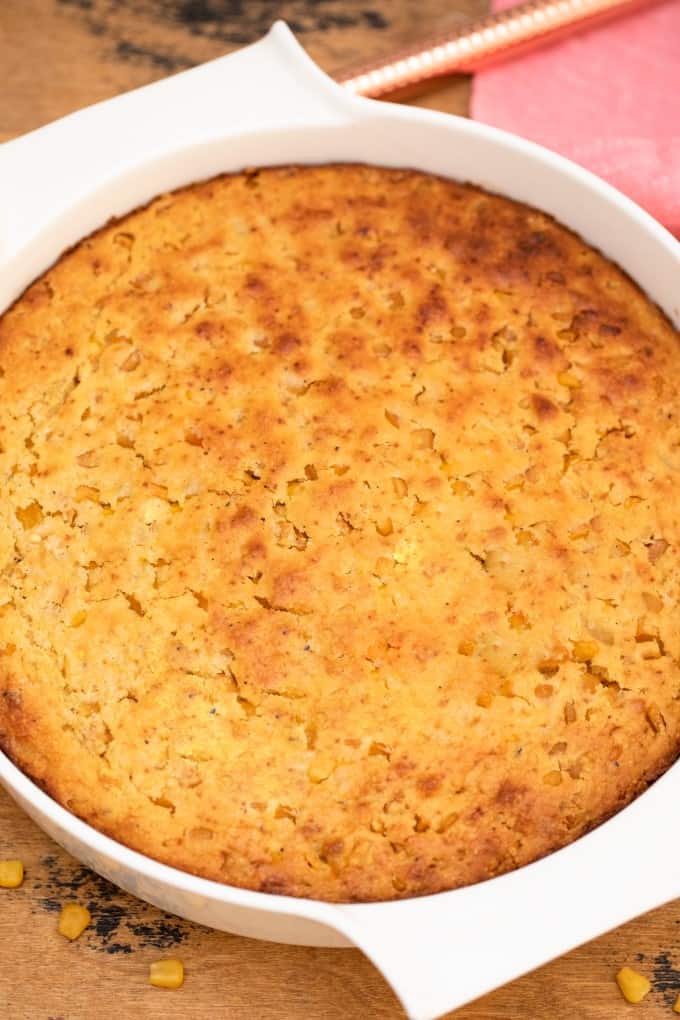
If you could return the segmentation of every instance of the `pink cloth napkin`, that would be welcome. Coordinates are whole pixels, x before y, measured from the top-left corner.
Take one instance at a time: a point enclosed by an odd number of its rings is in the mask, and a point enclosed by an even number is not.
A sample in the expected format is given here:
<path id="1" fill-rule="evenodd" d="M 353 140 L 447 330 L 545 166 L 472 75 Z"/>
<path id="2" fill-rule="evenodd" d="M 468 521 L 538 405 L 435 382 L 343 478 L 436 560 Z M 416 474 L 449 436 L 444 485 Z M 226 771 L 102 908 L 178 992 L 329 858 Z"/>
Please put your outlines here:
<path id="1" fill-rule="evenodd" d="M 472 117 L 510 131 L 565 155 L 603 177 L 637 202 L 680 237 L 680 0 L 667 0 L 522 55 L 477 74 L 473 86 Z M 494 9 L 511 6 L 513 0 L 494 0 Z"/>

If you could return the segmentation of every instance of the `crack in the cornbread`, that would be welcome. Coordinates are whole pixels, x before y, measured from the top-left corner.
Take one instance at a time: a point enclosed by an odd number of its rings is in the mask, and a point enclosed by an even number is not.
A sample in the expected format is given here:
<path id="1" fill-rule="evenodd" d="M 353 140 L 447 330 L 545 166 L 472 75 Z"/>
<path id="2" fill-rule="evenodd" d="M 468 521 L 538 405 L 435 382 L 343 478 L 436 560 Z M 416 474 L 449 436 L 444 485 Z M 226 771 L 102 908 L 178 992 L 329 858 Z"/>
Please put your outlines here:
<path id="1" fill-rule="evenodd" d="M 431 892 L 498 874 L 573 839 L 626 802 L 674 758 L 680 744 L 680 648 L 672 614 L 678 597 L 678 526 L 674 513 L 679 351 L 675 331 L 621 272 L 541 213 L 469 188 L 416 173 L 347 167 L 270 170 L 218 179 L 158 200 L 90 238 L 68 254 L 0 320 L 0 744 L 70 809 L 138 849 L 197 873 L 266 891 L 358 900 Z"/>

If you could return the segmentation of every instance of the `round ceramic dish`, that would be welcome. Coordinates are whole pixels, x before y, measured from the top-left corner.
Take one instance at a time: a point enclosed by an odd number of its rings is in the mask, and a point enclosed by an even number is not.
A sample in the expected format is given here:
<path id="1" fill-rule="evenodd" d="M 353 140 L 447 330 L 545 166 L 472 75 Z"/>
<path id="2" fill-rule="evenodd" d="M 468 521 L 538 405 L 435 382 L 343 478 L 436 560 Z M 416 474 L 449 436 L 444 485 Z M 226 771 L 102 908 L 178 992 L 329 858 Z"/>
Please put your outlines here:
<path id="1" fill-rule="evenodd" d="M 83 111 L 0 147 L 0 312 L 66 248 L 113 216 L 121 215 L 159 193 L 222 172 L 260 165 L 352 161 L 417 168 L 481 185 L 550 212 L 624 267 L 676 323 L 680 325 L 680 246 L 662 227 L 615 190 L 566 160 L 509 135 L 460 118 L 354 98 L 326 77 L 307 57 L 283 24 L 277 24 L 265 39 L 230 56 Z M 680 762 L 622 813 L 572 845 L 529 866 L 472 887 L 427 897 L 377 904 L 337 905 L 252 892 L 218 884 L 166 867 L 103 836 L 59 806 L 0 754 L 0 781 L 37 824 L 78 859 L 136 896 L 202 924 L 260 939 L 321 946 L 358 945 L 384 974 L 413 1020 L 431 1020 L 617 925 L 680 894 L 679 818 Z"/>

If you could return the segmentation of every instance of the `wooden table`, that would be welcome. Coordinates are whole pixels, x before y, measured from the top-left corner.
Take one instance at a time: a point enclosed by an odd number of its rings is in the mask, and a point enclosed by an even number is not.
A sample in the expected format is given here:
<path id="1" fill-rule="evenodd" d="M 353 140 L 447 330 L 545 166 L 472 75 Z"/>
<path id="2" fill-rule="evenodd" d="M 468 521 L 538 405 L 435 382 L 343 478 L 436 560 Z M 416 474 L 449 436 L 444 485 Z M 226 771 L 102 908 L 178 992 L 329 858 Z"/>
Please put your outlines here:
<path id="1" fill-rule="evenodd" d="M 123 894 L 76 863 L 52 843 L 0 791 L 0 857 L 21 856 L 28 870 L 25 885 L 16 892 L 0 891 L 0 1017 L 4 1020 L 202 1020 L 212 1017 L 247 1020 L 395 1020 L 404 1014 L 380 976 L 359 952 L 288 947 L 259 943 L 211 931 L 166 915 Z M 327 70 L 416 35 L 425 27 L 482 13 L 484 0 L 240 0 L 0 0 L 0 142 L 80 107 L 208 59 L 259 37 L 278 15 L 287 19 L 313 57 Z M 655 988 L 634 1016 L 666 1019 L 680 985 L 680 903 L 676 902 L 628 925 L 457 1012 L 459 1020 L 607 1020 L 628 1014 L 612 978 L 623 963 L 648 974 Z M 70 944 L 56 934 L 56 916 L 62 902 L 74 899 L 91 907 L 94 925 L 78 943 Z M 151 989 L 146 982 L 149 962 L 169 954 L 181 957 L 188 973 L 184 990 L 175 993 Z M 461 80 L 444 84 L 415 103 L 451 112 L 466 113 L 470 83 Z M 644 881 L 644 873 L 631 875 L 630 882 Z"/>

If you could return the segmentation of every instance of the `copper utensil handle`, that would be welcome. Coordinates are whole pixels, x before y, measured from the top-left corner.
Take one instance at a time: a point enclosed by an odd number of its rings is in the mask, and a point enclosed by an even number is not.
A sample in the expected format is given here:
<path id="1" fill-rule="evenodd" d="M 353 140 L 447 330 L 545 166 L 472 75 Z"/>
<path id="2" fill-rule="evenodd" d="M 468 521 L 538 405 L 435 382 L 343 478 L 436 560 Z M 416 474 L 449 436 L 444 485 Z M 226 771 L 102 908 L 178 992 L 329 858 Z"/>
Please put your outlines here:
<path id="1" fill-rule="evenodd" d="M 417 43 L 392 54 L 355 64 L 334 73 L 334 79 L 358 96 L 379 97 L 435 77 L 456 72 L 471 72 L 491 62 L 514 54 L 518 50 L 544 42 L 607 16 L 613 16 L 655 0 L 530 0 L 459 28 L 423 39 Z"/>

